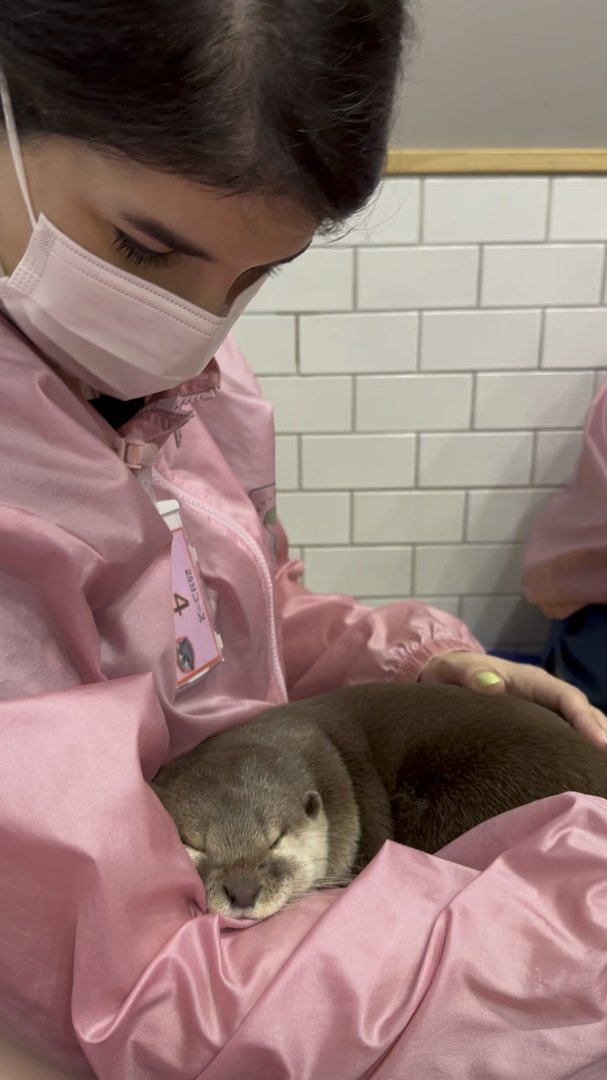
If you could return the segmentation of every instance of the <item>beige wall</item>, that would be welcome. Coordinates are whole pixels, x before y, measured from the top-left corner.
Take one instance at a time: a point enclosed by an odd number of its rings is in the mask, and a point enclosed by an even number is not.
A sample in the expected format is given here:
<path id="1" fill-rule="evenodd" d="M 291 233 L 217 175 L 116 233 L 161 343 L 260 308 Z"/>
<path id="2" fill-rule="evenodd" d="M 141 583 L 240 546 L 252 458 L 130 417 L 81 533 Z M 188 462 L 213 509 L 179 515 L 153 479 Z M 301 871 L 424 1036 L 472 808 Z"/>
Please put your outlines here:
<path id="1" fill-rule="evenodd" d="M 421 43 L 418 51 L 409 61 L 402 103 L 392 143 L 393 147 L 405 147 L 607 146 L 607 0 L 415 0 Z"/>

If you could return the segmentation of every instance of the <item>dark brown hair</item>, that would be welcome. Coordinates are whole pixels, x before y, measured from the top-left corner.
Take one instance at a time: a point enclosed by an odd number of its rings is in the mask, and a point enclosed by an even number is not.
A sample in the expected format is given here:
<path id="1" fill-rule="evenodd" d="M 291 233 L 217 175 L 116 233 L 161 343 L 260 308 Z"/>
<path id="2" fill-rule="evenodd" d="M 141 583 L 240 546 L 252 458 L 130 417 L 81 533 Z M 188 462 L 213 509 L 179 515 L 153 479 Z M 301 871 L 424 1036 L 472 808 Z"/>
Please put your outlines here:
<path id="1" fill-rule="evenodd" d="M 322 225 L 341 222 L 369 199 L 381 176 L 404 43 L 412 36 L 411 18 L 403 0 L 57 0 L 0 0 L 0 61 L 12 92 L 21 137 L 67 136 L 121 154 L 150 167 L 179 174 L 228 193 L 259 192 L 291 196 Z"/>

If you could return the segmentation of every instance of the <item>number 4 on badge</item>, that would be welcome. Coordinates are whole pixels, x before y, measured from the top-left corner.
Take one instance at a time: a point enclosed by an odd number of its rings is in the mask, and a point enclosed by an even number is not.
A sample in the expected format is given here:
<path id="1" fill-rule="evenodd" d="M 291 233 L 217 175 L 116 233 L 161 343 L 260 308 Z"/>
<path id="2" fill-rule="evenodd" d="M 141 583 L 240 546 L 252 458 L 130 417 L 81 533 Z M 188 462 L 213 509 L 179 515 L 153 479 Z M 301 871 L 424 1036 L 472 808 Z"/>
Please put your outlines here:
<path id="1" fill-rule="evenodd" d="M 175 605 L 174 609 L 174 613 L 181 616 L 183 612 L 189 608 L 190 603 L 187 599 L 180 595 L 174 592 L 174 601 Z"/>

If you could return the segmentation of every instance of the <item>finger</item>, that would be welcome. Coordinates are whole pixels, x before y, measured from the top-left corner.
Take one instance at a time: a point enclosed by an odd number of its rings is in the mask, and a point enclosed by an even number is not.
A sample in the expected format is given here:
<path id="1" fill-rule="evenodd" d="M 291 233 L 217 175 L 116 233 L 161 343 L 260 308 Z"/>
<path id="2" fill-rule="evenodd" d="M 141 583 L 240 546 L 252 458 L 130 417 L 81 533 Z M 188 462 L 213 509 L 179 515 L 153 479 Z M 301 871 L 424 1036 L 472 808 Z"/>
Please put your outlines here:
<path id="1" fill-rule="evenodd" d="M 568 694 L 563 696 L 563 700 L 559 710 L 565 719 L 579 732 L 603 750 L 607 749 L 607 718 L 602 712 L 591 705 L 582 693 L 579 697 Z"/>
<path id="2" fill-rule="evenodd" d="M 474 691 L 493 695 L 507 692 L 508 687 L 506 681 L 502 675 L 493 669 L 484 666 L 481 668 L 471 668 L 466 678 L 465 685 Z"/>
<path id="3" fill-rule="evenodd" d="M 593 708 L 593 712 L 595 717 L 595 721 L 598 726 L 599 727 L 607 744 L 607 716 L 600 710 L 596 708 Z"/>
<path id="4" fill-rule="evenodd" d="M 488 659 L 481 656 L 460 653 L 454 653 L 435 658 L 424 672 L 422 681 L 426 683 L 459 685 L 480 692 L 492 694 L 505 692 L 507 688 L 503 675 L 494 668 Z"/>
<path id="5" fill-rule="evenodd" d="M 602 751 L 607 750 L 607 731 L 604 723 L 594 715 L 592 709 L 588 709 L 584 713 L 580 713 L 576 718 L 568 721 L 578 733 L 586 738 Z"/>
<path id="6" fill-rule="evenodd" d="M 526 690 L 522 685 L 517 687 L 518 691 L 538 703 L 558 713 L 581 734 L 603 750 L 607 749 L 607 717 L 599 710 L 592 706 L 584 693 L 580 690 L 542 671 L 534 676 L 531 687 Z"/>
<path id="7" fill-rule="evenodd" d="M 579 719 L 592 708 L 584 694 L 576 688 L 541 669 L 530 665 L 518 665 L 511 670 L 507 681 L 509 690 L 513 693 L 561 714 L 568 722 L 573 723 L 573 717 Z"/>

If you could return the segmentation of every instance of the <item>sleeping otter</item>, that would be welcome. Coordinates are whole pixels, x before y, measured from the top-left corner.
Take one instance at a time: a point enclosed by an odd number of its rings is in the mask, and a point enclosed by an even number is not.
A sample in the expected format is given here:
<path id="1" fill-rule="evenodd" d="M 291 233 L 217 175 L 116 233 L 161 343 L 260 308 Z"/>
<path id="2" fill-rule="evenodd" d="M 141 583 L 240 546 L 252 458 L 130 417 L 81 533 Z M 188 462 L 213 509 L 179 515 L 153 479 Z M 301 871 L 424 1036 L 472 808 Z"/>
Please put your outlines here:
<path id="1" fill-rule="evenodd" d="M 607 758 L 553 712 L 511 696 L 486 697 L 457 687 L 384 684 L 365 684 L 269 710 L 256 720 L 213 736 L 160 771 L 152 785 L 173 819 L 204 882 L 209 910 L 240 918 L 264 919 L 313 887 L 344 884 L 368 863 L 388 838 L 433 853 L 480 822 L 523 804 L 570 790 L 607 797 Z"/>

